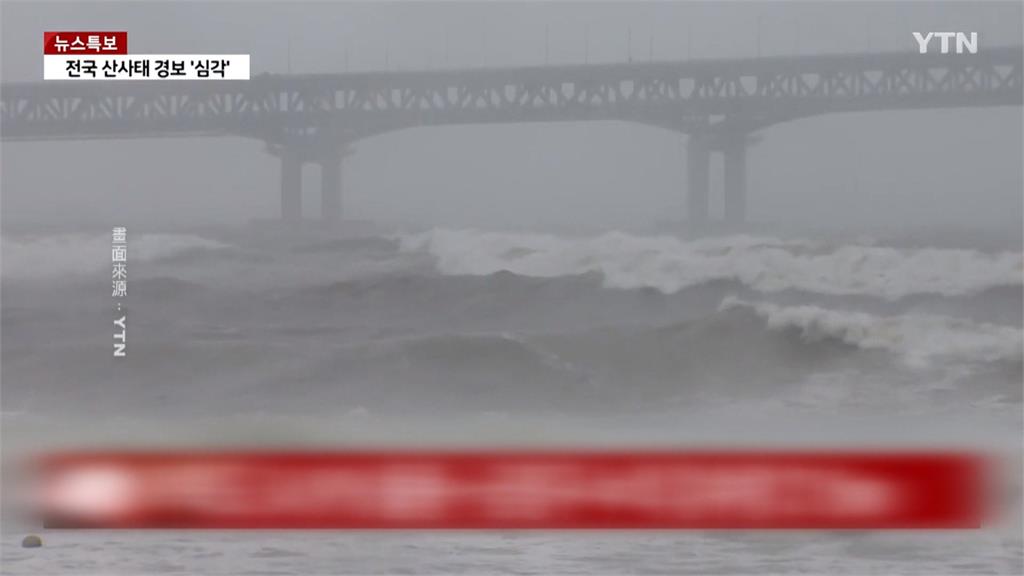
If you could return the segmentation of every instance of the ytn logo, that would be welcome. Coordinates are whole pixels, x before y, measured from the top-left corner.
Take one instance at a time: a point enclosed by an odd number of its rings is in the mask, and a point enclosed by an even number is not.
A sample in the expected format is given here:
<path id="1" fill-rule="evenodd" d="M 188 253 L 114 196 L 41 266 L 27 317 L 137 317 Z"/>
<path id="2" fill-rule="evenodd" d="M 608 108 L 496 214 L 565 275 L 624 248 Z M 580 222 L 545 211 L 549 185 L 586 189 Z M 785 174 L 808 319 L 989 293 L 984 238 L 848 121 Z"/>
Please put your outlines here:
<path id="1" fill-rule="evenodd" d="M 977 32 L 971 32 L 969 35 L 961 32 L 928 32 L 927 35 L 917 32 L 912 33 L 919 46 L 919 50 L 921 54 L 927 53 L 932 39 L 937 37 L 940 41 L 940 52 L 947 55 L 950 51 L 951 40 L 955 38 L 956 42 L 956 53 L 961 54 L 965 53 L 976 54 L 978 43 L 977 44 L 978 37 Z"/>

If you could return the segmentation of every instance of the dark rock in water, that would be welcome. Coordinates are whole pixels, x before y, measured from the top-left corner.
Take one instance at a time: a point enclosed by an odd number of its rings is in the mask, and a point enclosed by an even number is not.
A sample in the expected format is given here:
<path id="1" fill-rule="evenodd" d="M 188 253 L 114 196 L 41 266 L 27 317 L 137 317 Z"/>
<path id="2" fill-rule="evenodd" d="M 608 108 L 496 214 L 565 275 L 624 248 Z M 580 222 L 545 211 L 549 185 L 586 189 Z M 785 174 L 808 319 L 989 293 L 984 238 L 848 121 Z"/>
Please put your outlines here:
<path id="1" fill-rule="evenodd" d="M 27 535 L 22 541 L 22 548 L 35 548 L 42 547 L 42 540 L 40 536 L 36 535 Z"/>

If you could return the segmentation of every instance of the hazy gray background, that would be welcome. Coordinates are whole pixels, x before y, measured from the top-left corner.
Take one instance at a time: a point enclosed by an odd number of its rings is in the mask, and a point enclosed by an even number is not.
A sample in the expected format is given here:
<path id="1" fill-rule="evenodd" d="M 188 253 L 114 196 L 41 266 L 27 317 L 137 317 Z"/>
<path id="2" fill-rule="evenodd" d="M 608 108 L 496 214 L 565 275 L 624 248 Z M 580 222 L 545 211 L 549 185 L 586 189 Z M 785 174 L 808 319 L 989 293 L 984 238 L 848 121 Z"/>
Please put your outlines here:
<path id="1" fill-rule="evenodd" d="M 656 59 L 751 56 L 782 54 L 916 49 L 912 31 L 978 31 L 981 47 L 1021 43 L 1020 2 L 807 3 L 789 2 L 542 3 L 154 2 L 2 2 L 2 81 L 40 80 L 42 31 L 65 29 L 117 29 L 129 31 L 129 49 L 135 53 L 251 53 L 253 72 L 337 72 L 353 70 L 532 65 L 545 63 L 545 33 L 551 64 Z M 426 128 L 393 133 L 359 142 L 346 164 L 345 210 L 348 218 L 458 226 L 637 228 L 685 215 L 684 137 L 657 128 L 615 123 Z M 750 220 L 864 227 L 951 225 L 1019 230 L 1021 218 L 1021 109 L 872 113 L 805 119 L 769 128 L 749 156 Z M 107 227 L 114 223 L 149 227 L 242 222 L 279 214 L 278 163 L 256 140 L 226 139 L 3 144 L 3 224 L 7 227 L 42 224 Z M 307 166 L 305 211 L 312 216 L 318 208 L 318 169 Z M 712 210 L 719 212 L 721 181 L 714 161 Z"/>
<path id="2" fill-rule="evenodd" d="M 402 131 L 359 142 L 347 162 L 349 218 L 453 228 L 365 235 L 355 226 L 290 236 L 270 226 L 238 230 L 232 226 L 279 215 L 278 162 L 257 142 L 237 139 L 4 143 L 2 156 L 3 452 L 107 446 L 540 446 L 939 446 L 1019 455 L 1022 433 L 1021 108 L 826 115 L 770 127 L 749 154 L 750 219 L 777 225 L 761 237 L 676 238 L 631 231 L 685 216 L 685 137 L 656 128 L 612 123 L 453 127 Z M 912 31 L 979 31 L 980 48 L 1021 43 L 1022 3 L 689 3 L 399 4 L 2 2 L 2 81 L 38 81 L 43 30 L 126 29 L 134 53 L 251 53 L 254 72 L 338 72 L 349 69 L 542 65 L 548 30 L 550 63 L 582 63 L 587 35 L 591 63 L 651 58 L 662 59 L 752 56 L 761 55 L 917 49 Z M 39 527 L 5 523 L 0 542 L 5 574 L 326 573 L 579 573 L 1022 574 L 1020 506 L 983 530 L 738 533 L 415 533 L 323 534 L 49 531 L 43 549 L 23 550 L 18 542 Z M 128 357 L 112 359 L 110 228 L 129 229 Z M 497 232 L 494 228 L 628 228 L 630 233 L 538 234 Z M 809 242 L 787 238 L 812 224 L 854 231 L 854 237 L 808 234 Z M 318 207 L 319 170 L 308 167 L 306 207 L 312 215 Z M 989 230 L 1014 241 L 972 251 Z M 720 159 L 715 159 L 712 208 L 721 209 Z M 154 232 L 206 224 L 224 224 L 226 229 L 166 234 Z M 92 234 L 65 234 L 61 229 L 92 228 Z"/>

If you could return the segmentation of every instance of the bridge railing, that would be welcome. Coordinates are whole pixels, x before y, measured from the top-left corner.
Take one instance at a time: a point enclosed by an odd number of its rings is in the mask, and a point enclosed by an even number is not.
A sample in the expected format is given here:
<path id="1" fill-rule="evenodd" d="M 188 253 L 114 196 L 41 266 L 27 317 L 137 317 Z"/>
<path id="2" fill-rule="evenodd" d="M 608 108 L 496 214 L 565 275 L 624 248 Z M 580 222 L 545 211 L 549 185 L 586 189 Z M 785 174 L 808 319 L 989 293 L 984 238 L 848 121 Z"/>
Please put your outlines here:
<path id="1" fill-rule="evenodd" d="M 665 62 L 522 68 L 287 76 L 263 75 L 246 82 L 207 81 L 199 82 L 92 82 L 86 81 L 7 84 L 0 87 L 0 136 L 4 139 L 37 139 L 231 134 L 273 140 L 284 134 L 341 130 L 357 137 L 406 127 L 439 124 L 613 120 L 641 122 L 678 130 L 690 129 L 687 118 L 746 115 L 766 123 L 821 113 L 885 109 L 1022 105 L 1022 49 L 1014 47 L 983 51 L 977 55 L 899 54 L 840 55 L 683 62 Z"/>

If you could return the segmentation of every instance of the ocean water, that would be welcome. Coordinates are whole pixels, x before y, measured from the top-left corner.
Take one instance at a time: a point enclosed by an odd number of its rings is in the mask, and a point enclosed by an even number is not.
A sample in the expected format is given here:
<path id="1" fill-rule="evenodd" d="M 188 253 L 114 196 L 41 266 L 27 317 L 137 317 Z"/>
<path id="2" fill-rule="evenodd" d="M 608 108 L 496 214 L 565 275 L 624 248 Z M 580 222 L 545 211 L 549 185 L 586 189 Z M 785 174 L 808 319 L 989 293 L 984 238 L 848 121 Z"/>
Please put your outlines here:
<path id="1" fill-rule="evenodd" d="M 954 447 L 997 453 L 1006 466 L 1007 495 L 993 523 L 980 530 L 947 532 L 295 532 L 182 532 L 45 531 L 43 549 L 20 549 L 20 537 L 39 528 L 8 512 L 4 517 L 3 574 L 120 574 L 637 573 L 1019 574 L 1022 568 L 1019 474 L 1021 439 L 1024 259 L 1018 246 L 952 246 L 924 241 L 739 235 L 696 238 L 616 232 L 594 235 L 442 229 L 407 232 L 290 232 L 249 228 L 198 233 L 128 234 L 127 359 L 112 359 L 114 300 L 111 296 L 109 234 L 95 233 L 3 236 L 2 403 L 4 461 L 47 450 L 82 447 L 224 446 L 327 447 L 381 446 Z"/>

